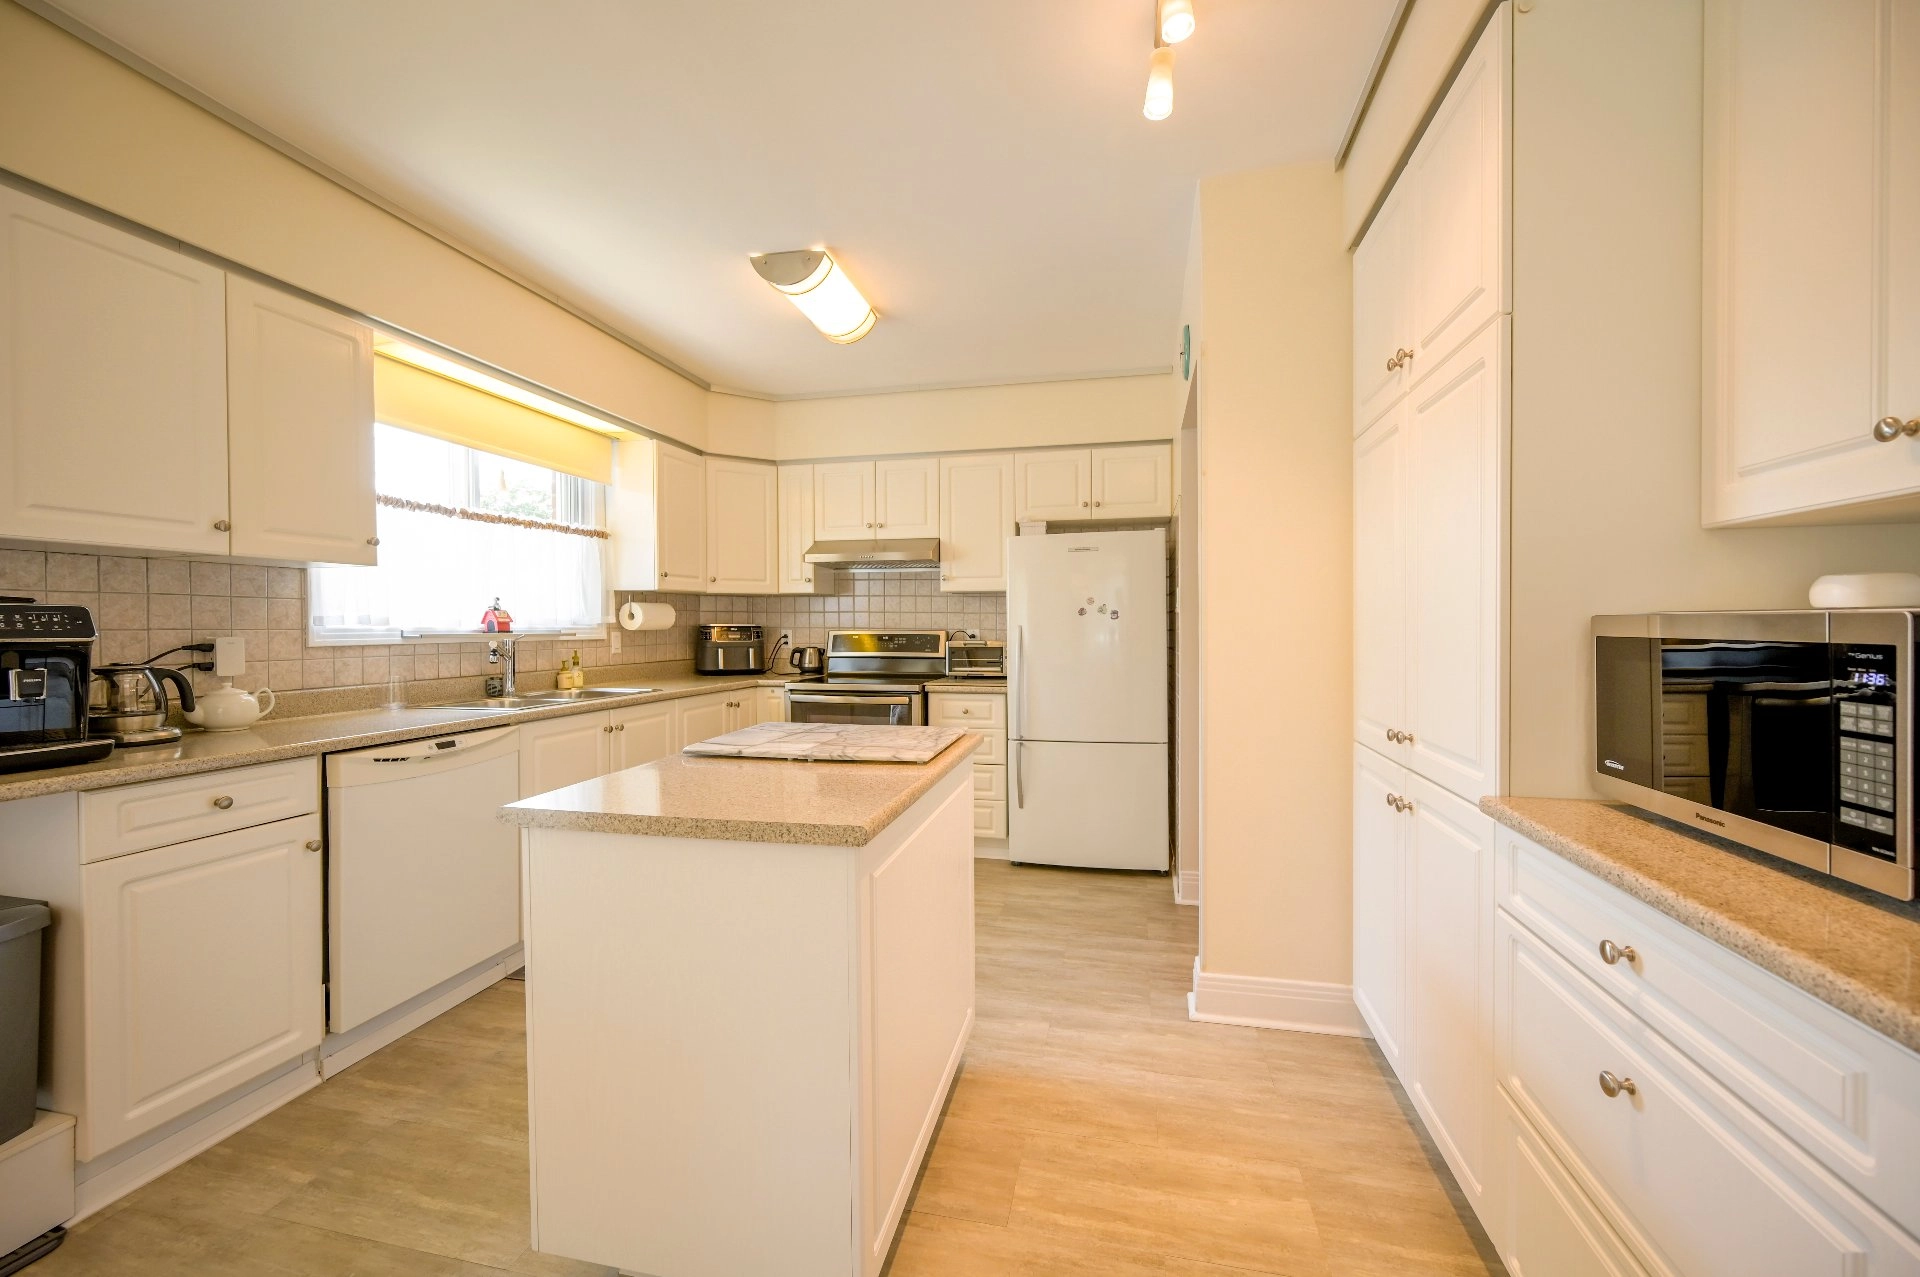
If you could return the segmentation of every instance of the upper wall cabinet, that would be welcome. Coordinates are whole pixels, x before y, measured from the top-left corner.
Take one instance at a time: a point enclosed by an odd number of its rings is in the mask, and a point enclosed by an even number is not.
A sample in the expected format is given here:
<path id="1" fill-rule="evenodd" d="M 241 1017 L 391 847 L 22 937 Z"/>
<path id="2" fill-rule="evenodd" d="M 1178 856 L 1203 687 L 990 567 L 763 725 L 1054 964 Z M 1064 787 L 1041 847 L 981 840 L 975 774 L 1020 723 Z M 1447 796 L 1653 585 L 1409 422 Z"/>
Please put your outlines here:
<path id="1" fill-rule="evenodd" d="M 1022 452 L 1015 456 L 1015 512 L 1018 520 L 1073 521 L 1167 518 L 1172 516 L 1172 449 L 1168 443 Z"/>
<path id="2" fill-rule="evenodd" d="M 231 554 L 274 559 L 368 565 L 376 561 L 376 514 L 373 453 L 374 379 L 371 333 L 366 327 L 334 312 L 238 276 L 227 277 L 227 363 L 231 530 Z"/>
<path id="3" fill-rule="evenodd" d="M 225 279 L 222 270 L 55 205 L 0 186 L 0 536 L 223 555 L 229 548 Z"/>
<path id="4" fill-rule="evenodd" d="M 707 590 L 717 593 L 771 594 L 779 591 L 779 557 L 777 469 L 772 463 L 713 457 L 705 459 Z"/>
<path id="5" fill-rule="evenodd" d="M 875 495 L 874 462 L 817 463 L 811 467 L 814 487 L 813 504 L 813 537 L 820 541 L 867 540 L 875 537 Z"/>
<path id="6" fill-rule="evenodd" d="M 703 592 L 707 589 L 705 460 L 697 455 L 654 440 L 634 438 L 619 442 L 609 504 L 610 526 L 614 532 L 614 589 Z"/>
<path id="7" fill-rule="evenodd" d="M 1357 436 L 1499 314 L 1512 310 L 1508 288 L 1509 222 L 1506 202 L 1511 69 L 1507 10 L 1500 9 L 1467 58 L 1353 256 L 1354 431 Z"/>
<path id="8" fill-rule="evenodd" d="M 1709 526 L 1768 521 L 1847 522 L 1920 517 L 1920 151 L 1920 7 L 1907 0 L 1837 0 L 1813 6 L 1791 0 L 1709 0 L 1706 9 L 1704 241 L 1703 521 Z"/>
<path id="9" fill-rule="evenodd" d="M 783 465 L 778 468 L 779 569 L 778 592 L 799 594 L 830 593 L 834 584 L 832 570 L 807 563 L 804 557 L 814 538 L 814 499 L 815 467 L 811 465 Z"/>
<path id="10" fill-rule="evenodd" d="M 940 492 L 941 592 L 999 592 L 1008 589 L 1007 542 L 1014 532 L 1014 454 L 970 454 L 939 459 Z"/>
<path id="11" fill-rule="evenodd" d="M 928 538 L 939 536 L 938 458 L 920 457 L 865 461 L 814 464 L 814 528 L 817 541 Z"/>

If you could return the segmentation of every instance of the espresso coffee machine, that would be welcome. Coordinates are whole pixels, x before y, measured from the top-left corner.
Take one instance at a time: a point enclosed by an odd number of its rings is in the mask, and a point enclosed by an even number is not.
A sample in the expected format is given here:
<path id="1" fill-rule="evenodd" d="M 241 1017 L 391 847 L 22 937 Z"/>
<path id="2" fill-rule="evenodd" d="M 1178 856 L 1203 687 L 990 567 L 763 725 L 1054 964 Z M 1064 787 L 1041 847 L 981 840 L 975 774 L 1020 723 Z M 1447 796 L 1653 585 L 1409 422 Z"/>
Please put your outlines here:
<path id="1" fill-rule="evenodd" d="M 73 605 L 43 605 L 25 601 L 0 601 L 0 772 L 69 765 L 103 758 L 113 750 L 113 741 L 89 736 L 88 703 L 97 630 L 87 608 Z"/>

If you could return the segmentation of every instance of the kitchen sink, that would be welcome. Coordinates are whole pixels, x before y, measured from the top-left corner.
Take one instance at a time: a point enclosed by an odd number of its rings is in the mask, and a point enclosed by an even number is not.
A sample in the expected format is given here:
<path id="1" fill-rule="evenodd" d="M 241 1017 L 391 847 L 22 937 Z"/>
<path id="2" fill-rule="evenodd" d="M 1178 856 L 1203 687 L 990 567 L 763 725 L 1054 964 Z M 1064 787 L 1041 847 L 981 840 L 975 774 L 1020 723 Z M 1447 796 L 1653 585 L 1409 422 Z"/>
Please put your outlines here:
<path id="1" fill-rule="evenodd" d="M 450 703 L 433 708 L 461 709 L 480 709 L 506 710 L 536 707 L 553 703 L 551 698 L 544 699 L 533 696 L 494 696 Z"/>
<path id="2" fill-rule="evenodd" d="M 588 700 L 653 692 L 661 689 L 646 687 L 587 687 L 574 689 L 559 689 L 528 694 L 525 699 L 546 703 Z"/>

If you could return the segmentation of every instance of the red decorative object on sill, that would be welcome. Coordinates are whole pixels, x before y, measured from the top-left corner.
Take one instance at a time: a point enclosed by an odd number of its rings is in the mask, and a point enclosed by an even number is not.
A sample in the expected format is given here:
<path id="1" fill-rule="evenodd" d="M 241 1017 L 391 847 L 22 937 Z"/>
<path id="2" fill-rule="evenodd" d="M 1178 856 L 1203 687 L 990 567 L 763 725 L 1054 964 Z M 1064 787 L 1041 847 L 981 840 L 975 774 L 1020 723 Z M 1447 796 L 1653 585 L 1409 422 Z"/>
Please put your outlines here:
<path id="1" fill-rule="evenodd" d="M 512 620 L 511 615 L 502 607 L 497 596 L 491 607 L 484 612 L 481 621 L 481 630 L 491 633 L 502 633 L 511 632 Z"/>

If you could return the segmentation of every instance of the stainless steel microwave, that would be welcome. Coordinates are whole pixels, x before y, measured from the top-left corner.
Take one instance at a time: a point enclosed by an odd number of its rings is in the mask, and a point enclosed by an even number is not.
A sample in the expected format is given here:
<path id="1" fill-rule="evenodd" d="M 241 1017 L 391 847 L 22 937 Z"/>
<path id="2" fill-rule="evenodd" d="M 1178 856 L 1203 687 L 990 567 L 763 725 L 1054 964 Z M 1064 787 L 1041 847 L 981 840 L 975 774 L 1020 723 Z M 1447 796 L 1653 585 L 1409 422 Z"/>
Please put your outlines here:
<path id="1" fill-rule="evenodd" d="M 1736 613 L 1671 613 L 1593 617 L 1596 787 L 1607 796 L 1899 899 L 1915 898 L 1913 706 L 1916 611 L 1861 610 Z"/>

